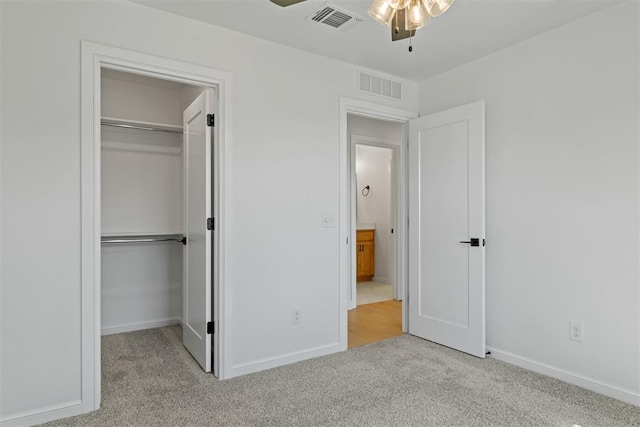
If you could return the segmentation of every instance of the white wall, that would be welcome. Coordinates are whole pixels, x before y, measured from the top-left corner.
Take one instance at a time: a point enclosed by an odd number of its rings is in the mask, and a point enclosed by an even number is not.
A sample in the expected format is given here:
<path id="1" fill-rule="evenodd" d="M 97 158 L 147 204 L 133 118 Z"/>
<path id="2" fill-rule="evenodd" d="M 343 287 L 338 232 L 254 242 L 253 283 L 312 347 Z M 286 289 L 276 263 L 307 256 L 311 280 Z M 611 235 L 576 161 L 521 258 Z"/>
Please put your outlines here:
<path id="1" fill-rule="evenodd" d="M 103 116 L 182 126 L 184 109 L 182 103 L 183 93 L 191 90 L 192 86 L 106 69 L 102 73 L 102 87 L 101 112 Z M 192 90 L 198 90 L 195 86 Z"/>
<path id="2" fill-rule="evenodd" d="M 206 88 L 195 86 L 188 85 L 184 85 L 181 96 L 182 98 L 182 111 L 186 110 L 191 104 Z M 182 112 L 181 115 L 182 118 Z"/>
<path id="3" fill-rule="evenodd" d="M 392 283 L 392 275 L 391 218 L 392 201 L 391 188 L 391 171 L 392 149 L 362 145 L 358 144 L 356 150 L 356 223 L 375 223 L 376 228 L 375 237 L 375 273 L 374 280 L 386 283 Z M 364 186 L 370 186 L 367 196 L 362 195 Z"/>
<path id="4" fill-rule="evenodd" d="M 2 259 L 0 321 L 2 325 L 0 418 L 6 419 L 74 405 L 80 398 L 80 41 L 86 40 L 229 71 L 234 75 L 233 174 L 233 230 L 227 230 L 233 237 L 227 283 L 232 298 L 230 335 L 232 373 L 256 369 L 289 356 L 305 357 L 338 347 L 338 229 L 321 229 L 320 212 L 338 211 L 338 166 L 339 96 L 381 101 L 356 92 L 356 67 L 124 1 L 0 2 L 1 9 L 2 68 L 0 196 L 2 237 L 0 255 Z M 395 107 L 417 110 L 417 85 L 404 81 L 405 101 Z M 302 325 L 291 326 L 293 306 L 302 307 Z"/>
<path id="5" fill-rule="evenodd" d="M 103 335 L 145 329 L 179 323 L 182 319 L 183 245 L 173 242 L 103 245 L 102 252 L 101 279 L 101 329 Z"/>
<path id="6" fill-rule="evenodd" d="M 404 125 L 400 123 L 387 121 L 366 117 L 349 114 L 347 119 L 347 131 L 350 137 L 353 135 L 358 135 L 382 139 L 399 146 L 402 144 L 405 138 L 403 129 Z"/>
<path id="7" fill-rule="evenodd" d="M 102 168 L 101 194 L 102 198 L 101 220 L 102 232 L 111 234 L 134 233 L 153 233 L 168 232 L 183 233 L 182 210 L 182 135 L 170 133 L 118 128 L 103 126 L 101 158 Z M 186 85 L 106 70 L 103 73 L 101 92 L 102 115 L 108 117 L 182 126 L 183 94 L 186 90 Z"/>
<path id="8" fill-rule="evenodd" d="M 486 100 L 487 282 L 487 345 L 499 350 L 609 385 L 637 398 L 640 391 L 639 220 L 639 22 L 638 3 L 632 2 L 609 9 L 423 82 L 420 86 L 421 114 L 427 114 L 478 100 Z M 584 323 L 584 343 L 569 342 L 569 320 Z"/>

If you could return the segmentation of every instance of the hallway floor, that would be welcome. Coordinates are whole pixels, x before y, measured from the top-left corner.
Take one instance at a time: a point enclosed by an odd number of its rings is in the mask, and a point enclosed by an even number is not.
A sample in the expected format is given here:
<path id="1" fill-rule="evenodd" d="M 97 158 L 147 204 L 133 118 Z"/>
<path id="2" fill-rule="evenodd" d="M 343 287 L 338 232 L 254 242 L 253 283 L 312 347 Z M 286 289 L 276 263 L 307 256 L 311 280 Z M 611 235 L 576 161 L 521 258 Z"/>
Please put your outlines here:
<path id="1" fill-rule="evenodd" d="M 351 348 L 371 343 L 380 341 L 403 334 L 402 329 L 402 301 L 389 300 L 381 302 L 359 305 L 355 309 L 348 312 L 348 347 Z"/>

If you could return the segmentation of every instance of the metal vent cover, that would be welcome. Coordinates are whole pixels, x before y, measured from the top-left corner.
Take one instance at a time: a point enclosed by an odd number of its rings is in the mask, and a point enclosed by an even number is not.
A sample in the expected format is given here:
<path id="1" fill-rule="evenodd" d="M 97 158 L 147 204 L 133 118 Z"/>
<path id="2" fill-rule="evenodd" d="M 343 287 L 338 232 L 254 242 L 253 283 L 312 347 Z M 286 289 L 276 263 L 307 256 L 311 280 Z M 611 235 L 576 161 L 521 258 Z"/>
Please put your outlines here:
<path id="1" fill-rule="evenodd" d="M 399 101 L 402 101 L 402 83 L 391 78 L 366 71 L 358 71 L 358 80 L 357 85 L 358 91 L 369 94 L 381 96 Z"/>
<path id="2" fill-rule="evenodd" d="M 324 3 L 318 10 L 307 17 L 307 19 L 313 22 L 321 23 L 336 29 L 344 30 L 348 28 L 352 28 L 359 23 L 363 22 L 363 18 L 343 9 L 328 3 Z"/>

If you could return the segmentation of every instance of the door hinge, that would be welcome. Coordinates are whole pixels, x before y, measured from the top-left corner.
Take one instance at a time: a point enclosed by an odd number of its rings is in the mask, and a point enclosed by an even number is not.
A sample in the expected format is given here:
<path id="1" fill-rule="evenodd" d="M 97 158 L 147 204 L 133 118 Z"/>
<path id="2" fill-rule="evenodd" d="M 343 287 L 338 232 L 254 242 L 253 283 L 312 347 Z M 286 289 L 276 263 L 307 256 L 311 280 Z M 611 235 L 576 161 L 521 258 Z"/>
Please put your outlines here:
<path id="1" fill-rule="evenodd" d="M 213 114 L 207 114 L 207 126 L 212 127 L 216 126 L 215 125 L 215 115 Z"/>
<path id="2" fill-rule="evenodd" d="M 207 323 L 207 334 L 214 334 L 214 325 L 215 325 L 213 321 L 211 321 Z"/>
<path id="3" fill-rule="evenodd" d="M 215 219 L 213 218 L 208 218 L 207 221 L 207 230 L 211 231 L 214 230 L 215 230 Z"/>

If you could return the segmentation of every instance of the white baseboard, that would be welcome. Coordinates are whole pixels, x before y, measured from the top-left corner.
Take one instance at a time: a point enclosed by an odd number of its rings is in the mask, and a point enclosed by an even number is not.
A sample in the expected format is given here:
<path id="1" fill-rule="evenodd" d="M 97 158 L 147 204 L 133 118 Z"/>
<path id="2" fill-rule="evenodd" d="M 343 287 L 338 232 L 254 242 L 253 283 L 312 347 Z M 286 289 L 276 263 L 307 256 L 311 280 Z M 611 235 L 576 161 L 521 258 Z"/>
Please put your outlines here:
<path id="1" fill-rule="evenodd" d="M 487 347 L 487 351 L 491 352 L 490 357 L 554 378 L 595 392 L 633 405 L 640 406 L 640 393 L 607 384 L 584 376 L 523 357 L 491 347 Z"/>
<path id="2" fill-rule="evenodd" d="M 82 402 L 79 400 L 42 408 L 35 410 L 14 414 L 0 420 L 0 426 L 5 427 L 23 427 L 37 425 L 60 419 L 82 414 Z"/>
<path id="3" fill-rule="evenodd" d="M 105 327 L 101 328 L 101 335 L 103 336 L 115 334 L 162 327 L 175 325 L 182 324 L 182 320 L 179 318 L 170 318 L 168 319 L 163 319 L 144 322 L 140 322 L 121 325 Z"/>
<path id="4" fill-rule="evenodd" d="M 338 342 L 336 343 L 325 346 L 318 347 L 304 351 L 287 354 L 280 356 L 240 365 L 234 366 L 231 369 L 230 378 L 257 372 L 306 360 L 342 351 Z"/>

